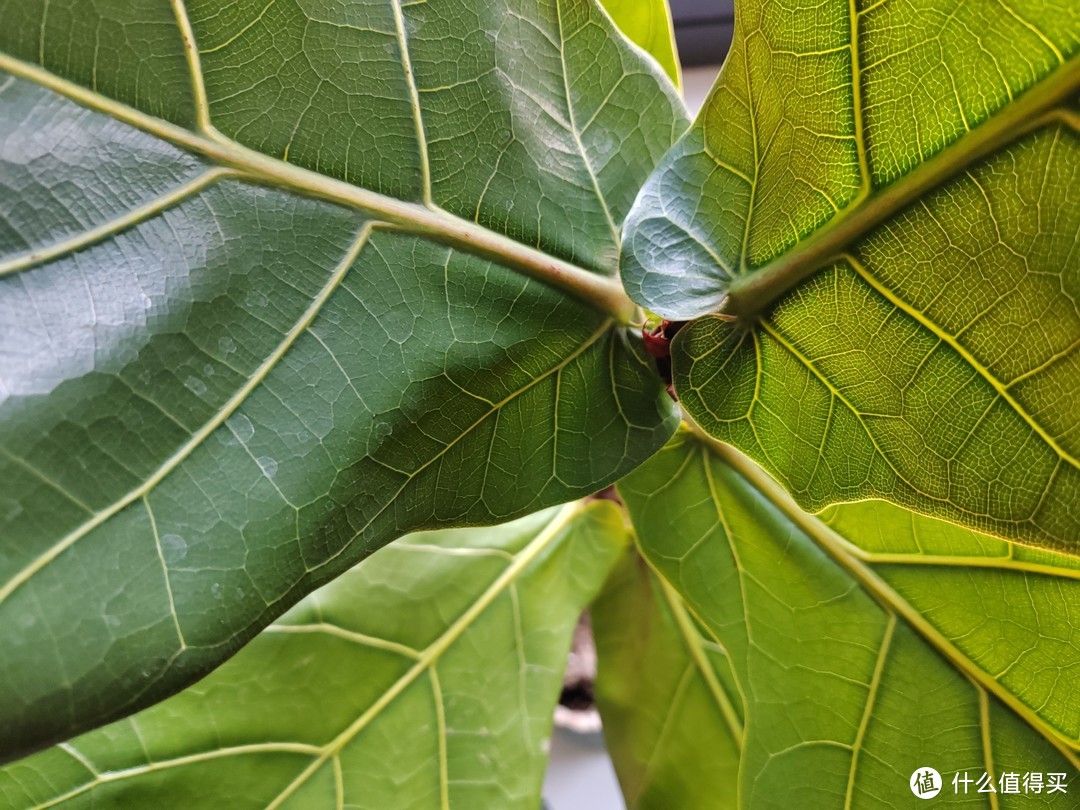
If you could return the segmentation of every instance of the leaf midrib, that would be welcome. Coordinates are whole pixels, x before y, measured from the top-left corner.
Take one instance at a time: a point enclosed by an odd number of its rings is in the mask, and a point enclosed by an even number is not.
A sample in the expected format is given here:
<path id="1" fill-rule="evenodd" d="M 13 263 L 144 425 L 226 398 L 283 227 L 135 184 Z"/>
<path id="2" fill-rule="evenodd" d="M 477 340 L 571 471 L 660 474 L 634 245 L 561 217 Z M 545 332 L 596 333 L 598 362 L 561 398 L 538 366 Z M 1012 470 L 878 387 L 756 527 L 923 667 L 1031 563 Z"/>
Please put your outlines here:
<path id="1" fill-rule="evenodd" d="M 200 111 L 201 132 L 193 131 L 143 112 L 56 75 L 40 67 L 0 52 L 0 69 L 39 85 L 79 104 L 234 170 L 235 176 L 356 209 L 377 220 L 404 228 L 408 232 L 495 262 L 568 293 L 625 324 L 635 319 L 637 309 L 616 279 L 586 269 L 450 213 L 438 206 L 403 201 L 257 152 L 219 133 Z"/>
<path id="2" fill-rule="evenodd" d="M 326 302 L 338 287 L 380 223 L 366 223 L 328 282 L 274 352 L 213 417 L 209 420 L 139 486 L 96 513 L 47 549 L 0 587 L 0 605 L 31 578 L 79 540 L 131 504 L 146 496 L 181 464 L 240 407 L 254 389 L 259 386 L 270 372 L 301 335 L 306 332 Z M 558 375 L 610 331 L 614 321 L 607 319 L 571 352 L 552 367 L 538 374 L 491 406 L 486 413 L 451 439 L 446 445 L 406 477 L 404 482 L 371 518 L 353 534 L 353 539 L 368 529 L 388 509 L 393 505 L 400 494 L 424 471 L 441 458 L 493 414 L 552 375 Z M 347 543 L 321 564 L 329 564 L 346 551 L 351 544 Z"/>
<path id="3" fill-rule="evenodd" d="M 544 527 L 515 557 L 513 561 L 453 623 L 420 653 L 414 664 L 359 717 L 332 740 L 322 747 L 318 757 L 306 768 L 267 806 L 267 810 L 276 810 L 331 758 L 335 756 L 425 672 L 432 668 L 447 650 L 455 643 L 507 588 L 511 587 L 518 579 L 562 533 L 575 519 L 593 507 L 594 502 L 576 501 L 561 508 Z"/>
<path id="4" fill-rule="evenodd" d="M 858 555 L 852 552 L 849 542 L 816 517 L 803 511 L 783 488 L 763 470 L 732 447 L 711 437 L 701 428 L 688 422 L 688 427 L 694 438 L 725 463 L 776 508 L 850 576 L 889 614 L 899 617 L 962 674 L 1006 705 L 1049 742 L 1074 766 L 1080 768 L 1080 753 L 1076 749 L 1076 742 L 1068 739 L 971 660 L 927 620 Z"/>
<path id="5" fill-rule="evenodd" d="M 824 225 L 768 263 L 732 281 L 720 309 L 725 314 L 747 319 L 755 316 L 804 279 L 831 263 L 854 241 L 936 187 L 994 151 L 1055 120 L 1076 128 L 1076 116 L 1065 109 L 1055 110 L 1080 91 L 1080 59 L 1075 57 L 1061 65 L 1003 109 L 963 135 L 908 173 L 886 186 L 859 196 Z"/>
<path id="6" fill-rule="evenodd" d="M 683 641 L 694 664 L 704 681 L 711 696 L 721 712 L 730 734 L 741 752 L 744 745 L 744 727 L 727 692 L 721 684 L 716 672 L 706 657 L 704 649 L 704 640 L 694 625 L 689 612 L 678 593 L 671 584 L 650 566 L 655 574 L 664 598 L 672 614 Z M 725 648 L 724 654 L 730 662 L 730 657 Z"/>
<path id="7" fill-rule="evenodd" d="M 84 760 L 83 765 L 94 775 L 94 779 L 44 803 L 35 806 L 32 810 L 47 810 L 92 790 L 99 785 L 225 757 L 267 753 L 292 753 L 309 756 L 313 759 L 272 801 L 267 810 L 279 807 L 319 769 L 340 754 L 341 750 L 372 722 L 425 672 L 433 669 L 438 661 L 508 588 L 512 588 L 527 571 L 561 536 L 571 523 L 595 507 L 595 502 L 578 501 L 562 506 L 522 549 L 511 557 L 504 569 L 450 625 L 422 650 L 416 650 L 398 643 L 349 631 L 334 625 L 272 625 L 263 632 L 327 632 L 351 642 L 388 651 L 414 662 L 406 671 L 342 732 L 323 745 L 280 741 L 233 746 L 176 757 L 116 771 L 100 772 Z"/>

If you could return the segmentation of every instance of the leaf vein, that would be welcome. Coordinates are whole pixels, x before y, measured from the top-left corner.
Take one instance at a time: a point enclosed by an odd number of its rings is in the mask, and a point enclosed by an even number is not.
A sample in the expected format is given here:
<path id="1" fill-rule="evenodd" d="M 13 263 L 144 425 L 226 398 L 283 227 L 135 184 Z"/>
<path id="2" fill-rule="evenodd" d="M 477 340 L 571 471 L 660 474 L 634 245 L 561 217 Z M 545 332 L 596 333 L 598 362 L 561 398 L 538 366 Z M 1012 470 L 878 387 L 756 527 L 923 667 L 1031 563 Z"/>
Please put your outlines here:
<path id="1" fill-rule="evenodd" d="M 180 464 L 244 402 L 247 397 L 264 379 L 312 322 L 331 295 L 338 287 L 366 243 L 373 226 L 369 223 L 364 225 L 352 246 L 309 307 L 274 351 L 236 393 L 196 432 L 143 483 L 105 509 L 99 511 L 52 546 L 10 579 L 0 590 L 0 604 L 35 574 L 84 536 L 129 505 L 144 496 Z"/>

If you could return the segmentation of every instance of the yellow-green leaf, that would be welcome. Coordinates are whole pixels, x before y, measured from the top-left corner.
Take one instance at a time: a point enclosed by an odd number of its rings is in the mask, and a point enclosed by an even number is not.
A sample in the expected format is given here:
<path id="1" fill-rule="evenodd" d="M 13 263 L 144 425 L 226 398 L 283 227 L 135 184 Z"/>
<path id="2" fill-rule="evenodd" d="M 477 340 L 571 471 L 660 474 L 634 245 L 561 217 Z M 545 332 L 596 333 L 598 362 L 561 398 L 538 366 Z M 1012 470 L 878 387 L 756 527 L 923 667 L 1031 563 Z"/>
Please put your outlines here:
<path id="1" fill-rule="evenodd" d="M 669 319 L 697 319 L 675 340 L 674 378 L 683 406 L 706 431 L 748 453 L 781 480 L 804 508 L 816 510 L 831 503 L 876 497 L 1025 543 L 1080 551 L 1080 267 L 1076 250 L 1080 221 L 1080 137 L 1075 100 L 1080 90 L 1080 18 L 1075 3 L 829 2 L 773 3 L 739 0 L 732 53 L 698 120 L 648 181 L 626 226 L 622 274 L 633 298 Z"/>
<path id="2" fill-rule="evenodd" d="M 413 535 L 391 545 L 300 603 L 206 680 L 151 709 L 0 770 L 0 805 L 7 810 L 92 807 L 221 809 L 278 808 L 385 810 L 392 808 L 461 808 L 465 810 L 537 810 L 555 704 L 571 636 L 582 609 L 595 594 L 627 543 L 624 518 L 611 503 L 574 504 L 489 530 L 460 529 Z"/>
<path id="3" fill-rule="evenodd" d="M 644 553 L 660 577 L 683 597 L 687 609 L 727 652 L 746 709 L 738 784 L 739 806 L 749 808 L 880 808 L 916 804 L 907 782 L 915 769 L 930 765 L 947 778 L 939 803 L 983 802 L 986 796 L 951 794 L 955 773 L 991 774 L 996 784 L 1006 773 L 1063 773 L 1073 794 L 1080 757 L 1080 640 L 1073 618 L 1080 596 L 1080 567 L 1075 558 L 1027 548 L 877 502 L 838 507 L 819 517 L 804 513 L 772 479 L 737 450 L 684 434 L 619 485 Z M 702 737 L 703 715 L 671 728 L 669 739 Z M 1002 808 L 1054 802 L 1054 796 L 994 796 Z"/>
<path id="4" fill-rule="evenodd" d="M 681 68 L 674 33 L 674 26 L 668 0 L 601 0 L 601 3 L 624 34 L 653 57 L 661 66 L 675 85 L 681 88 Z"/>
<path id="5" fill-rule="evenodd" d="M 692 619 L 678 594 L 668 584 L 654 575 L 637 553 L 626 553 L 590 611 L 598 658 L 596 699 L 603 721 L 606 742 L 629 810 L 676 808 L 680 810 L 733 807 L 737 796 L 739 755 L 743 736 L 743 705 L 725 649 Z"/>

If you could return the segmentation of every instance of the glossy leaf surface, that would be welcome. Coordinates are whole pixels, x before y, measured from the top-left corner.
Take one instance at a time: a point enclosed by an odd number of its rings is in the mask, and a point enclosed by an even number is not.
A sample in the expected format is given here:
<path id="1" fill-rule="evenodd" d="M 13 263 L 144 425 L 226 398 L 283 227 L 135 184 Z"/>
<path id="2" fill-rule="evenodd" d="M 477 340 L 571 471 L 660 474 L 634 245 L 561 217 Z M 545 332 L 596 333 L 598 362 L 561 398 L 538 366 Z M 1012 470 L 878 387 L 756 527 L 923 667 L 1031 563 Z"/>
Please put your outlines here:
<path id="1" fill-rule="evenodd" d="M 14 810 L 54 807 L 315 808 L 447 808 L 536 810 L 547 754 L 547 743 L 571 636 L 581 610 L 595 594 L 627 542 L 623 517 L 610 503 L 599 502 L 551 510 L 493 529 L 459 529 L 413 535 L 393 544 L 300 603 L 219 670 L 184 693 L 129 718 L 0 770 L 0 806 Z"/>
<path id="2" fill-rule="evenodd" d="M 734 48 L 700 118 L 652 176 L 627 224 L 623 274 L 632 298 L 668 318 L 698 318 L 675 342 L 674 383 L 684 406 L 702 427 L 763 463 L 808 510 L 843 501 L 879 498 L 1007 538 L 1075 553 L 1080 547 L 1080 354 L 1080 264 L 1075 253 L 1080 222 L 1080 119 L 1072 102 L 1080 91 L 1080 16 L 1070 3 L 761 3 L 740 1 Z M 737 322 L 710 316 L 719 308 Z"/>
<path id="3" fill-rule="evenodd" d="M 682 435 L 620 485 L 643 551 L 660 576 L 682 595 L 688 609 L 727 651 L 744 705 L 745 724 L 738 783 L 741 807 L 873 808 L 918 803 L 907 785 L 913 770 L 930 765 L 946 776 L 947 787 L 935 802 L 986 805 L 986 795 L 951 793 L 955 772 L 992 773 L 996 783 L 1005 773 L 1064 773 L 1074 793 L 1080 752 L 1078 638 L 1072 617 L 1080 592 L 1080 567 L 1072 557 L 1032 550 L 876 502 L 837 507 L 820 518 L 804 514 L 774 481 L 736 451 Z M 998 793 L 997 807 L 1068 806 L 1071 796 Z M 702 712 L 671 728 L 669 747 L 700 739 L 714 724 Z"/>
<path id="4" fill-rule="evenodd" d="M 418 528 L 493 523 L 595 491 L 620 476 L 662 444 L 674 426 L 672 410 L 639 347 L 616 324 L 628 305 L 613 275 L 620 223 L 646 174 L 684 125 L 681 103 L 655 64 L 622 38 L 602 10 L 585 0 L 558 3 L 360 0 L 293 3 L 0 0 L 0 516 L 0 759 L 16 755 L 142 707 L 202 676 L 298 599 L 395 537 Z"/>

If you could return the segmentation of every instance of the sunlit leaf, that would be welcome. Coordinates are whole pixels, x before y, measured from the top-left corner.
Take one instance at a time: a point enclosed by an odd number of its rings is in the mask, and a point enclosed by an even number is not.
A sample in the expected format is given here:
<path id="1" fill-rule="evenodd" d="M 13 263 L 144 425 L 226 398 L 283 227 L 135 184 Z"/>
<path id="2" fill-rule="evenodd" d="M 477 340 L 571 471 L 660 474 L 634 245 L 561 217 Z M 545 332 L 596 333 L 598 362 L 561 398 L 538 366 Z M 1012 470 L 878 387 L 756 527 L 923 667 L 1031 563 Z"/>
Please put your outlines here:
<path id="1" fill-rule="evenodd" d="M 677 87 L 681 87 L 681 68 L 675 40 L 673 19 L 667 0 L 601 0 L 602 4 L 625 35 L 655 58 Z"/>
<path id="2" fill-rule="evenodd" d="M 985 796 L 951 794 L 954 773 L 1065 773 L 1074 793 L 1080 746 L 1080 641 L 1073 618 L 1080 593 L 1080 567 L 1073 558 L 1030 549 L 909 513 L 881 502 L 839 507 L 820 518 L 803 513 L 777 484 L 737 451 L 682 435 L 620 485 L 644 553 L 663 580 L 680 593 L 689 611 L 726 650 L 745 705 L 745 730 L 738 784 L 740 807 L 907 807 L 910 774 L 924 765 L 938 769 L 949 783 L 936 802 L 986 802 Z M 1054 805 L 1061 795 L 995 796 L 1001 807 Z M 692 722 L 672 728 L 668 746 L 699 738 L 702 731 Z"/>
<path id="3" fill-rule="evenodd" d="M 829 2 L 774 3 L 739 0 L 733 49 L 698 121 L 652 175 L 627 223 L 623 274 L 632 298 L 670 319 L 698 318 L 674 342 L 674 383 L 685 408 L 707 432 L 744 450 L 777 477 L 806 509 L 838 502 L 877 497 L 1024 543 L 1080 551 L 1080 266 L 1075 249 L 1080 225 L 1080 119 L 1073 101 L 1080 92 L 1080 17 L 1075 3 Z"/>

